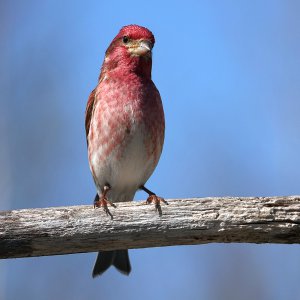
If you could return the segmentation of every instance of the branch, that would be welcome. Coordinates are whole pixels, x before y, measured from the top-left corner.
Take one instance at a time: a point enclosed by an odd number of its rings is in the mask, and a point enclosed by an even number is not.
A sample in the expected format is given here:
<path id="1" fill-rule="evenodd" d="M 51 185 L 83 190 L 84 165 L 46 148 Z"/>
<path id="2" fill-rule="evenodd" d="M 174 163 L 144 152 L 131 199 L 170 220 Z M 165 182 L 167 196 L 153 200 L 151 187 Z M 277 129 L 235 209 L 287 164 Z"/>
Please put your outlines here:
<path id="1" fill-rule="evenodd" d="M 168 206 L 162 205 L 163 214 L 160 218 L 153 205 L 146 205 L 142 202 L 124 203 L 118 203 L 116 209 L 110 207 L 113 219 L 106 215 L 103 209 L 93 209 L 92 205 L 68 207 L 17 210 L 0 212 L 0 258 L 7 258 L 28 257 L 108 250 L 195 244 L 240 242 L 245 243 L 279 243 L 283 244 L 300 243 L 300 196 L 290 196 L 288 197 L 244 197 L 206 198 L 194 199 L 170 200 Z"/>

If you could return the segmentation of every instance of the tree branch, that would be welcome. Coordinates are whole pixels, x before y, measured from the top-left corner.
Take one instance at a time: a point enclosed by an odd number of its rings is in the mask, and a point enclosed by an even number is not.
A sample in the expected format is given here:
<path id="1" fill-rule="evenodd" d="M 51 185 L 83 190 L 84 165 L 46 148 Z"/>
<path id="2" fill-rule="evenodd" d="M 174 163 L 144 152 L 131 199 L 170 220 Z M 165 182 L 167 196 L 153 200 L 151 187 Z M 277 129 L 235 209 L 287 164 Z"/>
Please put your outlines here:
<path id="1" fill-rule="evenodd" d="M 103 209 L 93 209 L 92 205 L 88 206 L 83 206 L 17 210 L 0 212 L 0 258 L 13 258 L 63 254 L 107 250 L 194 244 L 239 242 L 244 243 L 279 243 L 283 244 L 300 243 L 300 196 L 291 196 L 287 197 L 236 197 L 171 200 L 168 206 L 162 205 L 163 214 L 160 218 L 153 205 L 146 205 L 142 202 L 124 203 L 118 203 L 116 209 L 110 208 L 113 219 L 106 215 Z"/>

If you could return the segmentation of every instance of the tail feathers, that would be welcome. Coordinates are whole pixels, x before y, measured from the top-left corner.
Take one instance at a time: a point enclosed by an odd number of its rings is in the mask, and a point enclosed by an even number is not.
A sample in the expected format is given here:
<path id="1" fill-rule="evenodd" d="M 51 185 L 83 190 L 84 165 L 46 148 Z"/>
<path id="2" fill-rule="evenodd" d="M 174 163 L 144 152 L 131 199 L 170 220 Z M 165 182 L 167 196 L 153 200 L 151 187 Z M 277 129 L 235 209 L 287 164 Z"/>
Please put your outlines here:
<path id="1" fill-rule="evenodd" d="M 92 275 L 94 279 L 95 277 L 100 275 L 106 271 L 111 265 L 113 265 L 123 274 L 128 276 L 131 271 L 131 267 L 128 252 L 128 250 L 116 250 L 114 251 L 103 251 L 99 252 L 96 260 Z"/>
<path id="2" fill-rule="evenodd" d="M 113 263 L 114 255 L 114 251 L 106 251 L 104 252 L 99 252 L 94 266 L 93 272 L 92 274 L 93 278 L 100 275 L 108 269 Z"/>
<path id="3" fill-rule="evenodd" d="M 129 258 L 128 250 L 117 250 L 114 258 L 113 264 L 117 269 L 119 271 L 125 275 L 129 275 L 129 274 L 131 271 L 131 266 Z"/>

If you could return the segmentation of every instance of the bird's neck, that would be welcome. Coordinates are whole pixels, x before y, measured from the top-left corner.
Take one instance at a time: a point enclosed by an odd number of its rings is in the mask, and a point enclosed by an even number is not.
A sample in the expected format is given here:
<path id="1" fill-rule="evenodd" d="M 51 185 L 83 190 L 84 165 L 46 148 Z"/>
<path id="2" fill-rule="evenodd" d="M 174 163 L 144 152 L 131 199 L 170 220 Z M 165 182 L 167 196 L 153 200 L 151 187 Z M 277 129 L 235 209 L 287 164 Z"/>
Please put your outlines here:
<path id="1" fill-rule="evenodd" d="M 120 78 L 124 77 L 125 78 L 136 76 L 140 77 L 140 79 L 145 80 L 151 80 L 152 61 L 151 57 L 143 57 L 135 56 L 137 57 L 132 57 L 124 59 L 117 61 L 105 59 L 101 70 L 100 79 L 107 77 Z"/>

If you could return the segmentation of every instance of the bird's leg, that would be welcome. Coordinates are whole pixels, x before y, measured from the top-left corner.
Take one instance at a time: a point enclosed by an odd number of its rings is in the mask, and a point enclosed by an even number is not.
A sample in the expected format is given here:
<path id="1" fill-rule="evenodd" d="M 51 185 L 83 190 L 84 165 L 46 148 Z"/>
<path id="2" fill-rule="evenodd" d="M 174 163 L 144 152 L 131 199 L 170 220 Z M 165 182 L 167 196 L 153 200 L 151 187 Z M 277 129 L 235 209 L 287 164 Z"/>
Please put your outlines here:
<path id="1" fill-rule="evenodd" d="M 140 189 L 144 191 L 149 195 L 146 201 L 146 204 L 150 204 L 153 203 L 155 204 L 156 212 L 157 210 L 160 216 L 162 215 L 162 211 L 160 203 L 162 202 L 167 205 L 168 205 L 168 202 L 161 197 L 159 197 L 154 193 L 148 189 L 144 186 L 141 186 Z"/>
<path id="2" fill-rule="evenodd" d="M 100 197 L 99 198 L 98 192 L 96 195 L 94 201 L 94 208 L 98 207 L 103 207 L 103 208 L 107 215 L 110 215 L 112 218 L 112 216 L 108 208 L 108 204 L 109 205 L 113 207 L 116 208 L 116 205 L 112 203 L 112 202 L 108 200 L 106 196 L 108 191 L 112 188 L 107 184 L 107 185 L 104 186 L 103 191 Z"/>

